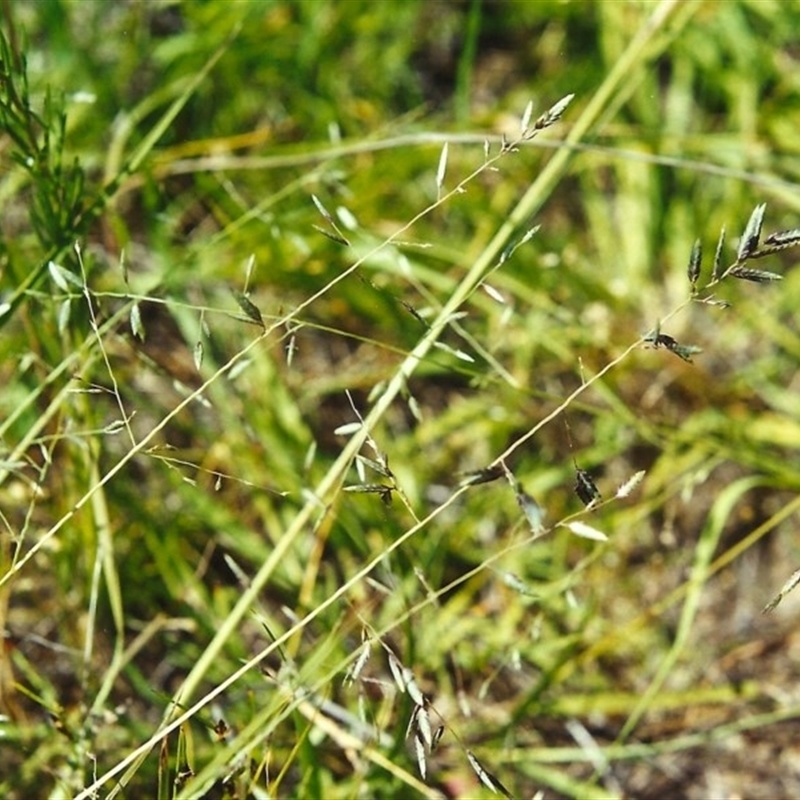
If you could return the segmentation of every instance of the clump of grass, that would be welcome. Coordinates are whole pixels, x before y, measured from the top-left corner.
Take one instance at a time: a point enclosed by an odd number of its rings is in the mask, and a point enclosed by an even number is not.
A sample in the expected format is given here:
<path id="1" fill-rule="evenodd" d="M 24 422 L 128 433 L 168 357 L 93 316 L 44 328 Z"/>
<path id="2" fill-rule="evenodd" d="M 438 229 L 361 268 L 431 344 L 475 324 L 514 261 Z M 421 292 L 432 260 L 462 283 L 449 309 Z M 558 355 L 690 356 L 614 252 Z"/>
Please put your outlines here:
<path id="1" fill-rule="evenodd" d="M 220 58 L 219 80 L 247 63 L 256 25 L 232 26 L 224 11 L 187 7 L 185 29 L 153 51 L 168 66 L 181 65 L 179 52 L 206 53 L 215 13 L 242 47 L 212 49 L 203 72 L 147 100 L 115 150 L 113 178 L 100 188 L 84 178 L 79 216 L 64 220 L 62 244 L 35 243 L 37 277 L 12 282 L 5 329 L 31 353 L 6 373 L 15 404 L 5 425 L 0 616 L 10 644 L 0 656 L 0 694 L 15 772 L 2 786 L 9 795 L 55 790 L 76 797 L 137 792 L 165 797 L 226 796 L 470 796 L 480 790 L 507 797 L 543 791 L 578 797 L 634 795 L 641 765 L 708 748 L 743 731 L 774 730 L 797 710 L 770 705 L 754 680 L 718 677 L 739 664 L 727 638 L 703 639 L 704 613 L 757 540 L 797 510 L 783 492 L 797 481 L 765 421 L 785 419 L 789 400 L 777 391 L 786 361 L 758 358 L 776 409 L 749 413 L 750 427 L 731 423 L 748 399 L 713 359 L 747 350 L 736 329 L 753 330 L 749 283 L 776 312 L 757 316 L 757 325 L 787 314 L 776 263 L 799 240 L 794 227 L 764 235 L 765 203 L 753 210 L 728 267 L 722 234 L 709 272 L 694 237 L 714 230 L 718 221 L 684 226 L 670 231 L 689 255 L 687 297 L 674 301 L 672 275 L 653 281 L 643 268 L 585 260 L 576 251 L 593 247 L 558 196 L 569 181 L 580 148 L 611 112 L 629 103 L 633 75 L 647 75 L 655 58 L 692 28 L 693 6 L 663 3 L 613 55 L 605 80 L 576 102 L 527 102 L 512 134 L 435 137 L 435 148 L 416 147 L 405 164 L 394 129 L 385 136 L 392 158 L 380 163 L 366 140 L 274 155 L 297 170 L 266 201 L 230 174 L 256 155 L 233 156 L 229 138 L 161 146 Z M 300 26 L 290 8 L 279 4 L 263 17 L 244 16 L 288 37 Z M 586 224 L 603 250 L 602 194 L 595 188 L 586 199 Z M 722 723 L 684 719 L 677 738 L 669 716 L 686 707 L 724 714 Z M 307 66 L 327 34 L 305 19 L 309 36 L 298 58 Z M 135 235 L 136 210 L 123 206 L 128 190 L 148 209 L 145 237 Z M 649 225 L 643 214 L 622 225 L 625 250 Z M 529 146 L 563 129 L 569 133 L 548 158 Z M 379 191 L 384 176 L 402 176 L 388 203 Z M 189 188 L 169 182 L 202 168 Z M 462 103 L 470 63 L 459 61 Z M 193 146 L 205 166 L 185 162 Z M 791 352 L 793 326 L 779 340 Z M 559 240 L 565 224 L 577 247 Z M 472 8 L 470 42 L 481 16 Z M 634 283 L 620 296 L 618 275 Z"/>

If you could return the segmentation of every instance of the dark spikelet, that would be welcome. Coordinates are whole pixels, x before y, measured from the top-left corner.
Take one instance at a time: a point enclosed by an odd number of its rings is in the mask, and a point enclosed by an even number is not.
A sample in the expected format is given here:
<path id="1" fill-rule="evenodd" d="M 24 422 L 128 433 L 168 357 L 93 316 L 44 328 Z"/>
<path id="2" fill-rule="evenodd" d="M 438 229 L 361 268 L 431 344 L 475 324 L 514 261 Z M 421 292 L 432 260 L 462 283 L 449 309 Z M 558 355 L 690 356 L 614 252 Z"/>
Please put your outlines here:
<path id="1" fill-rule="evenodd" d="M 689 363 L 692 363 L 692 356 L 702 352 L 702 348 L 692 345 L 686 345 L 676 344 L 668 349 L 683 360 Z"/>
<path id="2" fill-rule="evenodd" d="M 421 737 L 427 748 L 431 749 L 433 746 L 433 731 L 430 722 L 430 718 L 427 709 L 420 706 L 416 706 L 416 722 L 418 735 Z"/>
<path id="3" fill-rule="evenodd" d="M 764 244 L 758 248 L 758 250 L 751 254 L 750 259 L 759 259 L 767 257 L 780 252 L 796 245 L 800 243 L 800 241 L 796 242 L 788 242 L 790 243 L 772 245 Z"/>
<path id="4" fill-rule="evenodd" d="M 356 457 L 357 461 L 361 463 L 382 475 L 389 478 L 393 477 L 393 474 L 389 468 L 386 457 L 380 460 L 376 460 L 359 454 Z"/>
<path id="5" fill-rule="evenodd" d="M 701 348 L 691 345 L 683 345 L 679 343 L 671 336 L 664 334 L 660 334 L 655 341 L 656 347 L 662 346 L 674 353 L 684 360 L 691 363 L 691 355 L 702 352 Z"/>
<path id="6" fill-rule="evenodd" d="M 698 302 L 717 307 L 724 309 L 730 308 L 731 304 L 726 301 L 716 299 L 712 297 L 706 297 L 702 298 L 698 298 Z"/>
<path id="7" fill-rule="evenodd" d="M 222 719 L 218 719 L 213 726 L 213 730 L 216 736 L 218 741 L 222 741 L 230 734 L 231 730 L 227 723 Z"/>
<path id="8" fill-rule="evenodd" d="M 411 304 L 400 298 L 397 298 L 399 303 L 419 322 L 426 328 L 430 327 L 424 318 L 420 314 Z"/>
<path id="9" fill-rule="evenodd" d="M 265 327 L 261 313 L 255 304 L 245 295 L 238 291 L 234 291 L 234 297 L 240 308 L 249 319 L 263 328 Z"/>
<path id="10" fill-rule="evenodd" d="M 662 334 L 660 332 L 660 326 L 658 323 L 655 328 L 649 332 L 643 337 L 643 341 L 656 347 L 659 347 L 658 341 L 662 338 Z"/>
<path id="11" fill-rule="evenodd" d="M 481 782 L 494 793 L 500 793 L 511 800 L 512 796 L 510 793 L 496 777 L 487 770 L 482 765 L 470 750 L 466 750 L 466 754 L 470 765 Z"/>
<path id="12" fill-rule="evenodd" d="M 420 707 L 415 705 L 415 706 L 410 717 L 406 732 L 406 739 L 410 738 L 412 734 L 418 731 L 417 721 Z"/>
<path id="13" fill-rule="evenodd" d="M 722 255 L 725 241 L 726 231 L 725 227 L 723 226 L 720 232 L 715 252 L 712 276 L 712 283 L 713 283 L 719 280 L 721 273 Z"/>
<path id="14" fill-rule="evenodd" d="M 800 243 L 800 227 L 793 229 L 780 231 L 770 234 L 764 239 L 764 245 L 779 248 L 791 247 Z"/>
<path id="15" fill-rule="evenodd" d="M 796 570 L 784 584 L 778 594 L 762 609 L 762 613 L 769 613 L 777 607 L 786 595 L 794 589 L 800 582 L 800 570 Z"/>
<path id="16" fill-rule="evenodd" d="M 320 233 L 335 242 L 347 246 L 351 245 L 349 241 L 337 232 L 327 230 L 315 224 L 311 226 Z"/>
<path id="17" fill-rule="evenodd" d="M 740 262 L 745 261 L 757 249 L 760 239 L 766 207 L 765 203 L 755 207 L 749 219 L 740 241 L 736 259 Z"/>
<path id="18" fill-rule="evenodd" d="M 533 128 L 528 131 L 530 133 L 547 128 L 556 123 L 561 117 L 568 106 L 574 98 L 574 94 L 569 94 L 564 97 L 538 118 L 534 124 Z"/>
<path id="19" fill-rule="evenodd" d="M 758 283 L 766 283 L 783 280 L 783 276 L 776 273 L 763 270 L 741 267 L 733 267 L 729 272 L 730 275 L 737 278 Z"/>
<path id="20" fill-rule="evenodd" d="M 692 363 L 692 355 L 702 352 L 702 348 L 692 345 L 682 345 L 673 337 L 656 330 L 646 336 L 644 340 L 656 349 L 663 348 L 667 349 L 685 361 Z"/>
<path id="21" fill-rule="evenodd" d="M 443 735 L 445 731 L 444 726 L 440 725 L 433 734 L 432 739 L 431 746 L 431 750 L 436 748 Z"/>
<path id="22" fill-rule="evenodd" d="M 576 478 L 575 491 L 577 495 L 586 506 L 592 505 L 600 501 L 602 496 L 589 473 L 582 469 L 576 467 Z"/>
<path id="23" fill-rule="evenodd" d="M 461 486 L 468 486 L 491 482 L 503 476 L 504 472 L 502 466 L 498 465 L 464 473 L 460 483 Z"/>
<path id="24" fill-rule="evenodd" d="M 779 605 L 783 598 L 783 594 L 777 594 L 762 610 L 762 614 L 769 614 Z"/>
<path id="25" fill-rule="evenodd" d="M 343 491 L 354 493 L 373 493 L 381 495 L 381 499 L 386 503 L 387 496 L 390 501 L 393 488 L 389 486 L 381 484 L 356 484 L 343 487 Z"/>
<path id="26" fill-rule="evenodd" d="M 688 269 L 688 277 L 692 287 L 692 290 L 695 291 L 698 278 L 699 280 L 702 258 L 702 246 L 699 239 L 695 241 L 695 242 L 692 248 Z"/>

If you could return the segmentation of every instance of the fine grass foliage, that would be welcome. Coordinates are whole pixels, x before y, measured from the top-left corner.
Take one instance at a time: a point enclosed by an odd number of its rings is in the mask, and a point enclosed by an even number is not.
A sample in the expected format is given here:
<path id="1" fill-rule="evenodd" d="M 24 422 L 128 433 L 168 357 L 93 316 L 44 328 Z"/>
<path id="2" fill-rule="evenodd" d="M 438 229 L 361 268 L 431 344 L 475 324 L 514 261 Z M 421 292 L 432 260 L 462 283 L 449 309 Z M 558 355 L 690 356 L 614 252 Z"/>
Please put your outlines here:
<path id="1" fill-rule="evenodd" d="M 796 775 L 773 758 L 800 712 L 787 679 L 800 552 L 794 540 L 798 507 L 798 253 L 800 222 L 794 142 L 800 110 L 792 32 L 800 26 L 796 3 L 344 3 L 328 2 L 104 4 L 65 1 L 4 7 L 0 45 L 0 316 L 2 360 L 0 495 L 0 792 L 5 797 L 617 797 L 797 793 Z"/>

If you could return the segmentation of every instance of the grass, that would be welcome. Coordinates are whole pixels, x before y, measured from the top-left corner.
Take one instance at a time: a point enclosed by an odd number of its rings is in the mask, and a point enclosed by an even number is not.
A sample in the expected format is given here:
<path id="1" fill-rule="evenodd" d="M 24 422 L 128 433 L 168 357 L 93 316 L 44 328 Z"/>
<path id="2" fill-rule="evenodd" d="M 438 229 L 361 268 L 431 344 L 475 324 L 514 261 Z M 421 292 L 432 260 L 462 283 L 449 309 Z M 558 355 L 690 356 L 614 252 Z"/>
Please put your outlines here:
<path id="1" fill-rule="evenodd" d="M 794 138 L 800 106 L 791 33 L 800 22 L 796 3 L 364 4 L 314 3 L 17 4 L 5 13 L 2 98 L 2 394 L 0 739 L 2 796 L 311 797 L 514 797 L 789 796 L 797 792 L 790 733 L 800 711 L 791 691 L 798 471 L 796 227 L 799 213 Z"/>

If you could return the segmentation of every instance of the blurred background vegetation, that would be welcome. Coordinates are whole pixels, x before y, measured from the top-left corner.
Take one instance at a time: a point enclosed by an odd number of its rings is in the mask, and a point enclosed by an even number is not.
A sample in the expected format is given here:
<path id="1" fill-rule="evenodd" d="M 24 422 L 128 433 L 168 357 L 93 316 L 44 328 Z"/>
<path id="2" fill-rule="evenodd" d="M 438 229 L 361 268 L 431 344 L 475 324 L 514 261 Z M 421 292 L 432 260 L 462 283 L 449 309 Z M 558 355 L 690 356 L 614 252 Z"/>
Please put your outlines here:
<path id="1" fill-rule="evenodd" d="M 693 2 L 331 1 L 119 2 L 19 1 L 3 4 L 3 134 L 0 140 L 0 372 L 3 652 L 0 663 L 0 785 L 4 797 L 73 796 L 151 736 L 185 677 L 347 440 L 335 430 L 366 410 L 552 155 L 637 36 L 650 25 L 650 41 L 531 224 L 541 226 L 463 307 L 467 314 L 423 363 L 374 433 L 408 502 L 341 491 L 331 512 L 300 536 L 204 678 L 207 692 L 322 601 L 452 493 L 463 472 L 481 469 L 689 296 L 686 266 L 695 238 L 710 256 L 725 225 L 729 259 L 754 205 L 767 202 L 766 231 L 800 228 L 800 2 Z M 665 350 L 638 349 L 576 401 L 562 414 L 515 453 L 508 465 L 554 522 L 582 508 L 573 490 L 576 464 L 590 473 L 606 498 L 640 469 L 648 473 L 632 497 L 603 506 L 589 519 L 610 541 L 590 543 L 559 527 L 534 543 L 508 484 L 474 486 L 263 665 L 233 685 L 128 776 L 130 796 L 321 797 L 491 796 L 465 756 L 467 748 L 516 797 L 798 796 L 796 605 L 790 597 L 769 617 L 760 610 L 800 564 L 795 503 L 800 487 L 800 285 L 791 249 L 763 265 L 785 276 L 776 286 L 726 282 L 716 293 L 732 307 L 693 304 L 664 325 L 670 336 L 704 350 L 688 364 Z M 154 442 L 97 490 L 98 481 L 191 392 L 260 333 L 233 296 L 244 291 L 268 324 L 305 301 L 437 198 L 436 172 L 443 143 L 450 142 L 445 188 L 450 188 L 517 132 L 527 102 L 537 116 L 570 92 L 576 97 L 562 122 L 500 163 L 320 297 L 173 417 Z M 396 689 L 380 646 L 354 686 L 342 682 L 367 628 L 413 672 L 447 730 L 429 760 L 426 790 L 405 733 L 413 703 Z M 341 710 L 333 734 L 296 701 L 301 689 Z M 326 225 L 310 195 L 328 208 L 352 244 L 348 249 L 315 230 Z M 367 749 L 346 739 L 361 719 L 375 739 Z M 28 105 L 11 92 L 25 74 Z M 81 509 L 36 546 L 80 502 Z"/>

